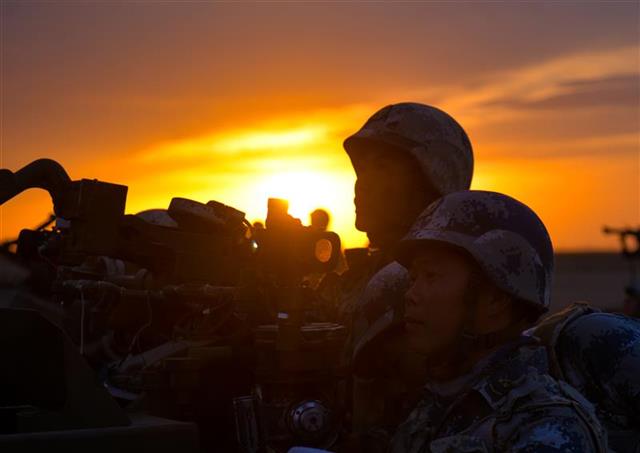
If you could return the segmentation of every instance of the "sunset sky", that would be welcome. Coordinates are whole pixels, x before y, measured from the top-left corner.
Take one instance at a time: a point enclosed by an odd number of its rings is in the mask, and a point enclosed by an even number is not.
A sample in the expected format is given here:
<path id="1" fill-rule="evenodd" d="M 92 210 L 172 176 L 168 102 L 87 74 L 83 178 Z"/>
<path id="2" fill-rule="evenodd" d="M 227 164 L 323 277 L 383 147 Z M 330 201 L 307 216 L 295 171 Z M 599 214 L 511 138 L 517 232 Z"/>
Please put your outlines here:
<path id="1" fill-rule="evenodd" d="M 1 98 L 0 167 L 16 170 L 39 157 L 51 157 L 64 165 L 73 179 L 92 178 L 129 185 L 128 212 L 166 207 L 175 195 L 206 202 L 212 198 L 245 211 L 250 220 L 264 218 L 268 196 L 289 198 L 292 213 L 307 223 L 310 210 L 326 206 L 333 215 L 331 228 L 341 234 L 346 247 L 363 246 L 367 238 L 353 229 L 353 171 L 341 143 L 381 106 L 405 100 L 433 104 L 452 114 L 470 134 L 476 161 L 473 188 L 505 192 L 532 206 L 548 226 L 557 250 L 617 250 L 617 241 L 600 233 L 603 225 L 640 227 L 640 8 L 638 2 L 489 2 L 361 3 L 347 2 L 263 3 L 64 1 L 54 3 L 1 1 Z M 52 211 L 48 194 L 33 189 L 0 207 L 0 239 L 15 236 L 21 227 L 33 227 Z"/>

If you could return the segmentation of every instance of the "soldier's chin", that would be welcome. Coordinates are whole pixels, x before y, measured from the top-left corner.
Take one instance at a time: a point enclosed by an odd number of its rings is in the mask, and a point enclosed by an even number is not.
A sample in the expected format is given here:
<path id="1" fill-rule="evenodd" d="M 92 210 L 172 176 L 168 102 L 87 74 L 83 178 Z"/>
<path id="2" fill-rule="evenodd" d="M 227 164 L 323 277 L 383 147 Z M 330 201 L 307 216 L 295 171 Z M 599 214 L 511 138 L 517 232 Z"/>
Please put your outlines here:
<path id="1" fill-rule="evenodd" d="M 361 214 L 356 211 L 356 215 L 355 226 L 358 231 L 364 232 L 368 232 L 371 228 L 371 222 L 369 218 L 365 215 Z"/>

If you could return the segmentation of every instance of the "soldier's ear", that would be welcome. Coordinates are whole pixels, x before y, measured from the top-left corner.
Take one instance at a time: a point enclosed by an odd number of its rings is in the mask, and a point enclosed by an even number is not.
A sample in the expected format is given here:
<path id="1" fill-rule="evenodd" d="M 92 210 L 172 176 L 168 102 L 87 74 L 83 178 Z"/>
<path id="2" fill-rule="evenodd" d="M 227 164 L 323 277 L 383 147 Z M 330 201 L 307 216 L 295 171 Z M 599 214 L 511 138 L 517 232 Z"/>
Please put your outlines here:
<path id="1" fill-rule="evenodd" d="M 512 304 L 512 299 L 510 295 L 501 290 L 497 288 L 493 288 L 488 301 L 488 312 L 489 316 L 494 317 L 502 315 L 506 313 L 511 310 Z"/>
<path id="2" fill-rule="evenodd" d="M 482 334 L 489 333 L 500 329 L 510 323 L 512 314 L 511 309 L 510 297 L 501 291 L 491 285 L 484 285 L 480 287 L 479 295 L 476 306 L 476 325 L 477 333 Z"/>

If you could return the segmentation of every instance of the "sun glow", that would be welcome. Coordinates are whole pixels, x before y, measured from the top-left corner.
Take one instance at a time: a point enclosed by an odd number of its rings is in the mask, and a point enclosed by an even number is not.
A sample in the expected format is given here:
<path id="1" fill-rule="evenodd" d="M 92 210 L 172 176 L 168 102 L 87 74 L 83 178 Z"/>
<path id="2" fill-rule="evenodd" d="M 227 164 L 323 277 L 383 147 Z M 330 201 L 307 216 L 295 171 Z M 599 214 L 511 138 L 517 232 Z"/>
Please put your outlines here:
<path id="1" fill-rule="evenodd" d="M 294 216 L 306 221 L 310 212 L 317 208 L 331 209 L 344 202 L 350 203 L 351 198 L 348 192 L 344 194 L 343 189 L 348 182 L 343 176 L 323 172 L 301 171 L 295 172 L 273 173 L 254 183 L 255 193 L 260 193 L 272 198 L 282 198 L 289 201 L 289 212 Z"/>
<path id="2" fill-rule="evenodd" d="M 363 246 L 367 243 L 365 235 L 354 230 L 353 182 L 354 178 L 353 174 L 347 171 L 313 170 L 285 169 L 270 171 L 266 171 L 264 175 L 248 181 L 247 185 L 228 193 L 230 199 L 234 201 L 236 205 L 247 212 L 248 219 L 252 221 L 264 221 L 267 213 L 267 198 L 279 198 L 287 200 L 289 204 L 289 214 L 301 220 L 304 225 L 311 223 L 309 217 L 312 211 L 319 208 L 327 210 L 331 217 L 329 229 L 340 234 L 343 246 L 350 247 Z"/>
<path id="3" fill-rule="evenodd" d="M 222 131 L 184 140 L 159 144 L 143 151 L 134 158 L 139 165 L 148 168 L 148 172 L 137 171 L 134 181 L 126 182 L 130 186 L 128 206 L 129 213 L 147 209 L 151 203 L 163 208 L 174 195 L 204 202 L 212 199 L 244 211 L 249 221 L 265 221 L 268 198 L 281 198 L 289 201 L 289 213 L 306 224 L 310 223 L 309 214 L 318 207 L 327 210 L 331 218 L 329 228 L 340 235 L 344 247 L 358 247 L 367 245 L 366 235 L 354 229 L 355 218 L 353 200 L 354 173 L 348 157 L 340 144 L 345 122 L 359 124 L 361 113 L 343 112 L 341 117 L 335 113 L 331 116 L 308 117 L 303 120 L 281 119 L 276 122 L 254 125 L 245 129 Z M 163 173 L 162 179 L 156 179 L 161 168 Z M 148 180 L 154 174 L 154 181 Z"/>
<path id="4" fill-rule="evenodd" d="M 220 151 L 225 152 L 233 152 L 255 150 L 269 150 L 286 147 L 297 147 L 311 144 L 323 138 L 326 134 L 326 129 L 320 126 L 308 126 L 290 130 L 272 131 L 251 131 L 238 134 L 239 135 L 223 138 L 216 143 L 215 148 Z"/>
<path id="5" fill-rule="evenodd" d="M 267 203 L 269 198 L 279 198 L 287 200 L 289 204 L 289 214 L 301 220 L 304 225 L 310 224 L 310 213 L 317 208 L 325 209 L 330 215 L 329 229 L 336 232 L 340 235 L 343 247 L 348 248 L 366 246 L 368 241 L 364 233 L 356 231 L 354 227 L 355 219 L 353 200 L 353 186 L 355 177 L 349 167 L 333 169 L 329 167 L 310 170 L 306 161 L 287 160 L 263 160 L 260 166 L 264 171 L 257 170 L 248 177 L 228 177 L 229 183 L 224 182 L 219 186 L 214 185 L 215 178 L 210 179 L 211 183 L 206 187 L 172 192 L 169 196 L 181 196 L 202 202 L 206 202 L 212 199 L 245 211 L 247 220 L 264 222 L 267 214 Z M 150 196 L 131 191 L 128 206 L 131 213 L 150 207 Z M 169 203 L 155 197 L 155 204 L 162 207 Z M 201 179 L 203 175 L 183 176 L 186 180 Z"/>
<path id="6" fill-rule="evenodd" d="M 329 129 L 326 125 L 318 124 L 298 124 L 293 126 L 283 127 L 279 125 L 271 126 L 267 125 L 260 128 L 234 130 L 221 133 L 216 133 L 181 141 L 158 144 L 144 151 L 137 156 L 138 161 L 147 163 L 158 162 L 180 158 L 201 158 L 239 155 L 246 153 L 258 151 L 273 155 L 279 150 L 303 149 L 303 147 L 314 146 L 326 142 Z"/>
<path id="7" fill-rule="evenodd" d="M 128 186 L 127 214 L 151 208 L 167 208 L 172 197 L 183 197 L 202 202 L 215 200 L 244 211 L 249 221 L 264 221 L 267 213 L 267 199 L 273 197 L 289 200 L 289 213 L 308 225 L 310 212 L 318 208 L 325 208 L 331 215 L 330 229 L 341 236 L 343 247 L 360 247 L 367 244 L 367 237 L 354 229 L 355 218 L 353 202 L 355 175 L 348 157 L 342 147 L 342 140 L 350 133 L 358 129 L 374 109 L 376 105 L 355 105 L 350 108 L 310 111 L 303 116 L 283 116 L 228 129 L 221 127 L 196 136 L 157 143 L 130 153 L 94 160 L 91 164 L 70 166 L 67 161 L 62 160 L 73 179 L 87 177 Z M 470 112 L 468 121 L 477 161 L 472 188 L 505 192 L 528 204 L 535 209 L 548 226 L 555 244 L 561 250 L 612 250 L 618 245 L 600 232 L 603 223 L 634 227 L 638 218 L 638 134 L 622 132 L 615 134 L 557 138 L 552 141 L 544 138 L 520 140 L 515 147 L 512 135 L 482 136 L 482 124 Z M 21 228 L 36 225 L 51 212 L 51 198 L 43 191 L 33 190 L 7 203 L 0 210 L 0 239 L 15 238 Z M 615 159 L 601 153 L 605 148 L 615 152 Z"/>

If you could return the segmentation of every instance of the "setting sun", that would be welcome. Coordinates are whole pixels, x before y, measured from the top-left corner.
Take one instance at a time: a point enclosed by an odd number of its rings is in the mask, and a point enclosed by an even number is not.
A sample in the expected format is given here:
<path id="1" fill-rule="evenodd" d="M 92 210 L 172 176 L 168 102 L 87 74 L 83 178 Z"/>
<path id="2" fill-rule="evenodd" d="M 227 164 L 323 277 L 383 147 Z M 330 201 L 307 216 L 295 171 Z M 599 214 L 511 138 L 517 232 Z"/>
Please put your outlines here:
<path id="1" fill-rule="evenodd" d="M 152 169 L 165 166 L 166 162 L 184 161 L 193 162 L 184 173 L 175 174 L 176 168 L 167 171 L 164 180 L 176 174 L 175 193 L 204 202 L 213 199 L 243 210 L 250 221 L 265 221 L 268 198 L 282 198 L 289 201 L 289 212 L 305 224 L 309 224 L 309 214 L 318 207 L 327 210 L 331 217 L 330 228 L 340 234 L 344 247 L 367 246 L 366 235 L 354 229 L 353 187 L 355 176 L 348 157 L 342 149 L 338 131 L 351 121 L 343 115 L 319 116 L 312 122 L 301 123 L 297 118 L 288 118 L 246 129 L 239 129 L 171 143 L 166 143 L 147 149 L 135 158 L 136 162 Z M 160 207 L 167 204 L 157 191 L 149 191 L 158 182 L 132 175 L 129 208 L 132 213 L 144 209 L 151 203 Z"/>
<path id="2" fill-rule="evenodd" d="M 290 214 L 302 220 L 304 224 L 309 224 L 309 215 L 316 207 L 325 209 L 330 213 L 331 219 L 330 228 L 340 233 L 343 243 L 349 247 L 366 245 L 366 237 L 362 234 L 353 230 L 354 218 L 353 195 L 353 176 L 347 172 L 326 172 L 298 171 L 294 170 L 274 173 L 258 180 L 246 188 L 247 194 L 264 194 L 269 197 L 282 198 L 289 201 L 289 210 Z M 251 213 L 259 219 L 264 219 L 266 215 L 266 200 L 261 200 L 256 205 L 256 197 L 248 196 L 246 201 Z"/>

